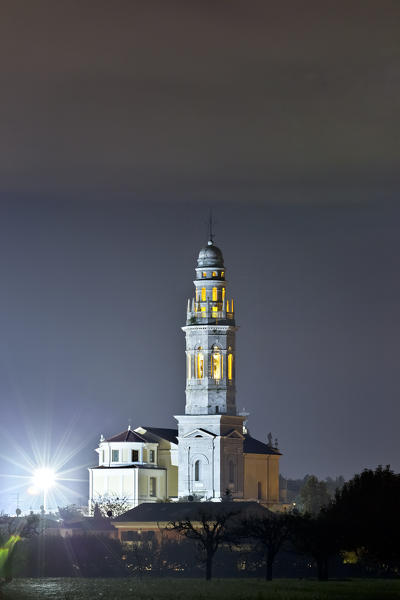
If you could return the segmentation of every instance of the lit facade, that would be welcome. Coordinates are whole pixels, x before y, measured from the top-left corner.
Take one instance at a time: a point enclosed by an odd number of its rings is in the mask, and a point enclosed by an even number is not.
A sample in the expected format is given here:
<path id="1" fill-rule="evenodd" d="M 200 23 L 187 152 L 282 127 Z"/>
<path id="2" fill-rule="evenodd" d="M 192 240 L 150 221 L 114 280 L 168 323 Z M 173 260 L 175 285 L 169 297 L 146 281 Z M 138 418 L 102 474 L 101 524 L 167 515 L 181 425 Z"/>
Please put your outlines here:
<path id="1" fill-rule="evenodd" d="M 221 250 L 211 241 L 200 251 L 195 270 L 194 295 L 187 303 L 186 323 L 183 329 L 186 341 L 186 396 L 185 413 L 177 416 L 178 430 L 164 428 L 142 427 L 128 430 L 106 440 L 102 437 L 98 447 L 99 465 L 90 469 L 90 507 L 94 505 L 97 498 L 109 495 L 126 499 L 132 509 L 141 503 L 192 498 L 219 501 L 228 493 L 235 500 L 255 500 L 271 507 L 279 507 L 279 459 L 281 454 L 270 440 L 267 444 L 252 438 L 244 425 L 244 417 L 237 413 L 235 382 L 236 360 L 236 330 L 234 303 L 227 290 L 226 271 Z"/>

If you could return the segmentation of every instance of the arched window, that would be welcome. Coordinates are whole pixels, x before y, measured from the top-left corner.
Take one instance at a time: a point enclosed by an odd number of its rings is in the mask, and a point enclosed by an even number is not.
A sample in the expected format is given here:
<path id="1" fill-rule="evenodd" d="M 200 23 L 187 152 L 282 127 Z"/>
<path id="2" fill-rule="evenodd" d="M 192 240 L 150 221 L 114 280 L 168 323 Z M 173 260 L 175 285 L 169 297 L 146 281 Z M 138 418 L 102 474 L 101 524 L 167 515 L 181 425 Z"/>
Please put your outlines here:
<path id="1" fill-rule="evenodd" d="M 222 290 L 222 301 L 224 301 L 225 297 L 225 287 L 223 287 Z"/>
<path id="2" fill-rule="evenodd" d="M 212 290 L 212 301 L 217 301 L 218 299 L 218 294 L 217 287 L 213 287 Z"/>
<path id="3" fill-rule="evenodd" d="M 229 463 L 229 470 L 228 468 L 229 474 L 229 483 L 232 483 L 232 485 L 235 481 L 235 466 L 233 460 L 230 460 Z"/>
<path id="4" fill-rule="evenodd" d="M 212 355 L 212 377 L 217 380 L 223 379 L 222 378 L 223 374 L 222 363 L 222 355 L 220 350 L 217 346 L 213 346 Z"/>
<path id="5" fill-rule="evenodd" d="M 191 356 L 188 352 L 187 357 L 187 379 L 191 379 L 192 378 L 191 369 Z"/>
<path id="6" fill-rule="evenodd" d="M 222 271 L 221 274 L 221 278 L 225 277 L 224 276 L 224 271 Z"/>
<path id="7" fill-rule="evenodd" d="M 229 307 L 229 300 L 227 300 L 226 307 L 227 312 L 229 313 L 230 312 Z"/>
<path id="8" fill-rule="evenodd" d="M 197 353 L 197 377 L 198 379 L 202 379 L 204 375 L 204 355 L 202 351 L 201 352 L 202 348 L 200 347 Z"/>
<path id="9" fill-rule="evenodd" d="M 196 460 L 194 466 L 194 479 L 196 482 L 200 481 L 200 460 Z"/>
<path id="10" fill-rule="evenodd" d="M 228 356 L 228 379 L 231 380 L 232 380 L 233 376 L 233 357 L 232 353 L 229 353 Z"/>
<path id="11" fill-rule="evenodd" d="M 201 290 L 201 299 L 202 301 L 206 301 L 206 289 L 204 286 Z"/>
<path id="12" fill-rule="evenodd" d="M 217 277 L 217 272 L 215 271 L 213 271 L 212 275 L 213 277 Z"/>
<path id="13" fill-rule="evenodd" d="M 203 272 L 202 274 L 203 278 L 206 278 L 207 276 L 207 272 Z"/>

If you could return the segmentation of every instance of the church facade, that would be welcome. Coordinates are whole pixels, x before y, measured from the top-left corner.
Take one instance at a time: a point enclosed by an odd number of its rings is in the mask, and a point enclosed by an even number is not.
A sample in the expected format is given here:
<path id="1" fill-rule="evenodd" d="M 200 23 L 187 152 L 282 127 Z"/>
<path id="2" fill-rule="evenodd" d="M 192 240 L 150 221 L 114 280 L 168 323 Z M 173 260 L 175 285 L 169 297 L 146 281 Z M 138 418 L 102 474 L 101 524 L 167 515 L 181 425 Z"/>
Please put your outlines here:
<path id="1" fill-rule="evenodd" d="M 107 439 L 101 436 L 97 450 L 98 465 L 89 469 L 89 508 L 91 512 L 96 501 L 108 496 L 124 498 L 132 509 L 142 503 L 188 499 L 219 501 L 228 495 L 236 501 L 257 501 L 271 508 L 279 508 L 279 464 L 280 452 L 270 436 L 267 443 L 254 439 L 248 432 L 244 416 L 237 414 L 235 383 L 236 361 L 236 325 L 233 299 L 228 296 L 224 262 L 222 252 L 210 239 L 206 247 L 200 250 L 195 270 L 194 297 L 188 300 L 186 322 L 183 328 L 186 340 L 186 401 L 184 414 L 175 416 L 177 429 L 150 427 L 130 428 Z"/>

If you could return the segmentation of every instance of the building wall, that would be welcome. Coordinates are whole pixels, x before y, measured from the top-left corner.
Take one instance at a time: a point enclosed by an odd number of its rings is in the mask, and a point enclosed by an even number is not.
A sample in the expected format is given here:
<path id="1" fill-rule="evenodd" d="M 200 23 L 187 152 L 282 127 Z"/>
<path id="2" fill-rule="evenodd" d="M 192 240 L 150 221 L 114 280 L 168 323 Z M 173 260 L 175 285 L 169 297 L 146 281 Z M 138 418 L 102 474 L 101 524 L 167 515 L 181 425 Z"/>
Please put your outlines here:
<path id="1" fill-rule="evenodd" d="M 244 496 L 246 500 L 260 500 L 267 503 L 279 503 L 279 455 L 249 454 L 244 454 Z M 259 498 L 259 482 L 261 486 L 261 495 Z"/>
<path id="2" fill-rule="evenodd" d="M 90 475 L 90 488 L 89 509 L 92 510 L 92 505 L 99 496 L 114 496 L 126 499 L 130 509 L 133 508 L 142 502 L 154 502 L 158 500 L 166 500 L 167 496 L 167 471 L 164 469 L 118 468 L 110 468 L 101 469 L 89 469 Z M 154 477 L 156 481 L 156 496 L 150 496 L 150 477 Z"/>
<path id="3" fill-rule="evenodd" d="M 159 445 L 158 456 L 158 464 L 166 469 L 167 485 L 167 497 L 174 498 L 178 496 L 178 450 L 176 445 L 170 443 L 165 440 L 161 440 Z"/>
<path id="4" fill-rule="evenodd" d="M 241 432 L 243 428 L 243 417 L 226 415 L 183 415 L 177 417 L 179 430 L 178 431 L 179 442 L 178 446 L 179 466 L 179 497 L 185 497 L 189 495 L 197 495 L 209 499 L 213 498 L 217 499 L 225 495 L 227 488 L 229 488 L 228 469 L 229 459 L 235 463 L 235 481 L 232 492 L 235 497 L 243 498 L 243 438 Z M 196 482 L 195 471 L 195 465 L 199 460 L 201 469 L 200 480 Z"/>

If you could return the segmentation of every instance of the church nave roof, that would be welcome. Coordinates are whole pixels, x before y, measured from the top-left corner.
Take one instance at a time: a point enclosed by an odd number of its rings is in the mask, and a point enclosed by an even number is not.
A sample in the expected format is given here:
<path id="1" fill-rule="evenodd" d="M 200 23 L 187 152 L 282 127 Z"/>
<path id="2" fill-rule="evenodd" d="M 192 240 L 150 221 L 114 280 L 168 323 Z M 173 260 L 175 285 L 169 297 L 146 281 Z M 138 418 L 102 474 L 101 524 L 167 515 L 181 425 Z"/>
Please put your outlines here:
<path id="1" fill-rule="evenodd" d="M 113 436 L 105 440 L 107 442 L 135 442 L 144 443 L 148 441 L 138 433 L 128 428 L 127 430 Z"/>

